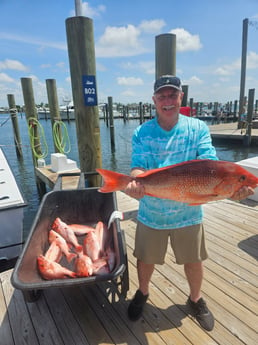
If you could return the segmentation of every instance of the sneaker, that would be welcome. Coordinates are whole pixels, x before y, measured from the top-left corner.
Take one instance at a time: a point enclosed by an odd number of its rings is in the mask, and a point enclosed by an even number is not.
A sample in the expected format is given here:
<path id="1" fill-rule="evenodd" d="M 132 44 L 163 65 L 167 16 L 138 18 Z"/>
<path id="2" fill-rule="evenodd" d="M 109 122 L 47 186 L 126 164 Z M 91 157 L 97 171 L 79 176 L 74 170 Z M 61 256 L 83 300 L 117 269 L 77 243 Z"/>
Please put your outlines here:
<path id="1" fill-rule="evenodd" d="M 149 295 L 143 295 L 143 293 L 139 290 L 137 290 L 134 297 L 131 301 L 128 308 L 128 316 L 131 321 L 137 321 L 142 315 L 143 309 L 145 304 L 147 300 Z"/>
<path id="2" fill-rule="evenodd" d="M 187 303 L 190 307 L 193 313 L 193 315 L 199 323 L 204 330 L 211 331 L 214 327 L 214 317 L 212 313 L 209 310 L 207 306 L 205 301 L 201 298 L 195 303 L 189 297 L 187 301 Z"/>

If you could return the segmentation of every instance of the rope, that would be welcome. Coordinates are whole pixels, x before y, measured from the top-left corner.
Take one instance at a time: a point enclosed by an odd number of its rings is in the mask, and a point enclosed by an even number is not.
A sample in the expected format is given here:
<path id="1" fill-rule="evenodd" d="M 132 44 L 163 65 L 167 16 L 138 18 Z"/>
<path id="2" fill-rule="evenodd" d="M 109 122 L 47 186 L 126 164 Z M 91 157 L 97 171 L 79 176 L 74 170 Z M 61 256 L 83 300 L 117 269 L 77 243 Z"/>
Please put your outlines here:
<path id="1" fill-rule="evenodd" d="M 5 118 L 5 119 L 2 123 L 1 121 L 0 127 L 1 127 L 10 120 L 10 117 L 9 117 Z"/>
<path id="2" fill-rule="evenodd" d="M 60 120 L 55 120 L 52 131 L 53 133 L 53 137 L 54 143 L 59 152 L 60 153 L 65 154 L 70 152 L 71 148 L 70 140 L 69 137 L 66 125 Z"/>
<path id="3" fill-rule="evenodd" d="M 28 118 L 28 127 L 29 137 L 33 154 L 36 159 L 43 158 L 47 157 L 48 152 L 48 148 L 45 136 L 44 130 L 42 126 L 36 118 L 32 117 Z M 43 153 L 41 150 L 41 140 L 44 148 L 44 149 Z M 36 129 L 40 130 L 38 132 L 38 136 L 34 136 L 37 132 L 35 129 Z M 38 143 L 38 145 L 35 145 L 36 140 Z M 40 150 L 40 152 L 37 151 Z"/>

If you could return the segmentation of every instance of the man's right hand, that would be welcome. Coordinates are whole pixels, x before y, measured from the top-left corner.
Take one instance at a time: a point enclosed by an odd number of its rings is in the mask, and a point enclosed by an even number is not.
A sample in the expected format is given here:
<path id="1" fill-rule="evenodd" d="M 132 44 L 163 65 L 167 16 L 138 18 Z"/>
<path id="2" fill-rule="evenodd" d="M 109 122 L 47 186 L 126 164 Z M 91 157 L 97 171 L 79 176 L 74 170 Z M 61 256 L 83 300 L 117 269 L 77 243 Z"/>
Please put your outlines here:
<path id="1" fill-rule="evenodd" d="M 136 199 L 141 199 L 144 195 L 145 191 L 144 186 L 140 183 L 133 180 L 133 181 L 129 183 L 124 191 L 127 195 Z"/>

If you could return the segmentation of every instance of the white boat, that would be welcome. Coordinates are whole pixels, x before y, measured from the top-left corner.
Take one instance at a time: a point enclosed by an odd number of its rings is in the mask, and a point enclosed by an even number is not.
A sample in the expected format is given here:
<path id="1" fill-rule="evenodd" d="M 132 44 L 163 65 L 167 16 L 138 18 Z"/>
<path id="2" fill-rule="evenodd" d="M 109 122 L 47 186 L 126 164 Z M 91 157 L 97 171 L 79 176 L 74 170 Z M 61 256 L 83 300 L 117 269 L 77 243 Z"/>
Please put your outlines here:
<path id="1" fill-rule="evenodd" d="M 24 207 L 26 204 L 20 191 L 8 162 L 1 148 L 0 149 L 0 262 L 4 262 L 17 257 L 20 255 L 22 249 L 23 233 L 23 225 Z"/>
<path id="2" fill-rule="evenodd" d="M 250 158 L 243 160 L 239 161 L 236 163 L 242 166 L 242 167 L 257 177 L 258 177 L 258 156 Z M 248 197 L 248 199 L 258 202 L 258 188 L 256 188 L 254 194 Z"/>

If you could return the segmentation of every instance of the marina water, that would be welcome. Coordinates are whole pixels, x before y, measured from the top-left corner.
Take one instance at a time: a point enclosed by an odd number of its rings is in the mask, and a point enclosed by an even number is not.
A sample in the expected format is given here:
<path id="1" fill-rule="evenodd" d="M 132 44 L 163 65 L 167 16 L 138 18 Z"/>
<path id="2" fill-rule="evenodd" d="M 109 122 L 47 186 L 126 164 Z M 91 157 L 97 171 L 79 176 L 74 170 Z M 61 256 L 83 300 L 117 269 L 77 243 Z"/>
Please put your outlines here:
<path id="1" fill-rule="evenodd" d="M 18 159 L 16 153 L 12 124 L 9 114 L 2 114 L 0 117 L 0 146 L 4 152 L 10 165 L 22 193 L 28 205 L 24 211 L 24 238 L 26 238 L 34 219 L 40 203 L 40 201 L 36 186 L 33 164 L 26 119 L 24 114 L 18 115 L 18 121 L 22 145 L 23 159 Z M 139 124 L 139 120 L 134 119 L 124 122 L 123 119 L 114 119 L 115 135 L 115 150 L 111 150 L 110 130 L 107 126 L 104 120 L 100 120 L 101 145 L 102 149 L 102 167 L 108 169 L 123 173 L 129 174 L 130 170 L 131 148 L 131 138 L 134 130 Z M 239 143 L 235 144 L 225 143 L 215 143 L 218 159 L 235 162 L 245 159 L 257 156 L 257 147 L 254 146 L 246 147 Z M 66 121 L 65 124 L 68 133 L 71 146 L 71 150 L 67 155 L 68 158 L 76 161 L 79 166 L 75 121 Z M 50 164 L 50 156 L 54 151 L 51 124 L 51 120 L 40 120 L 40 124 L 46 140 L 48 151 L 42 146 L 47 155 L 45 159 L 46 164 Z"/>

